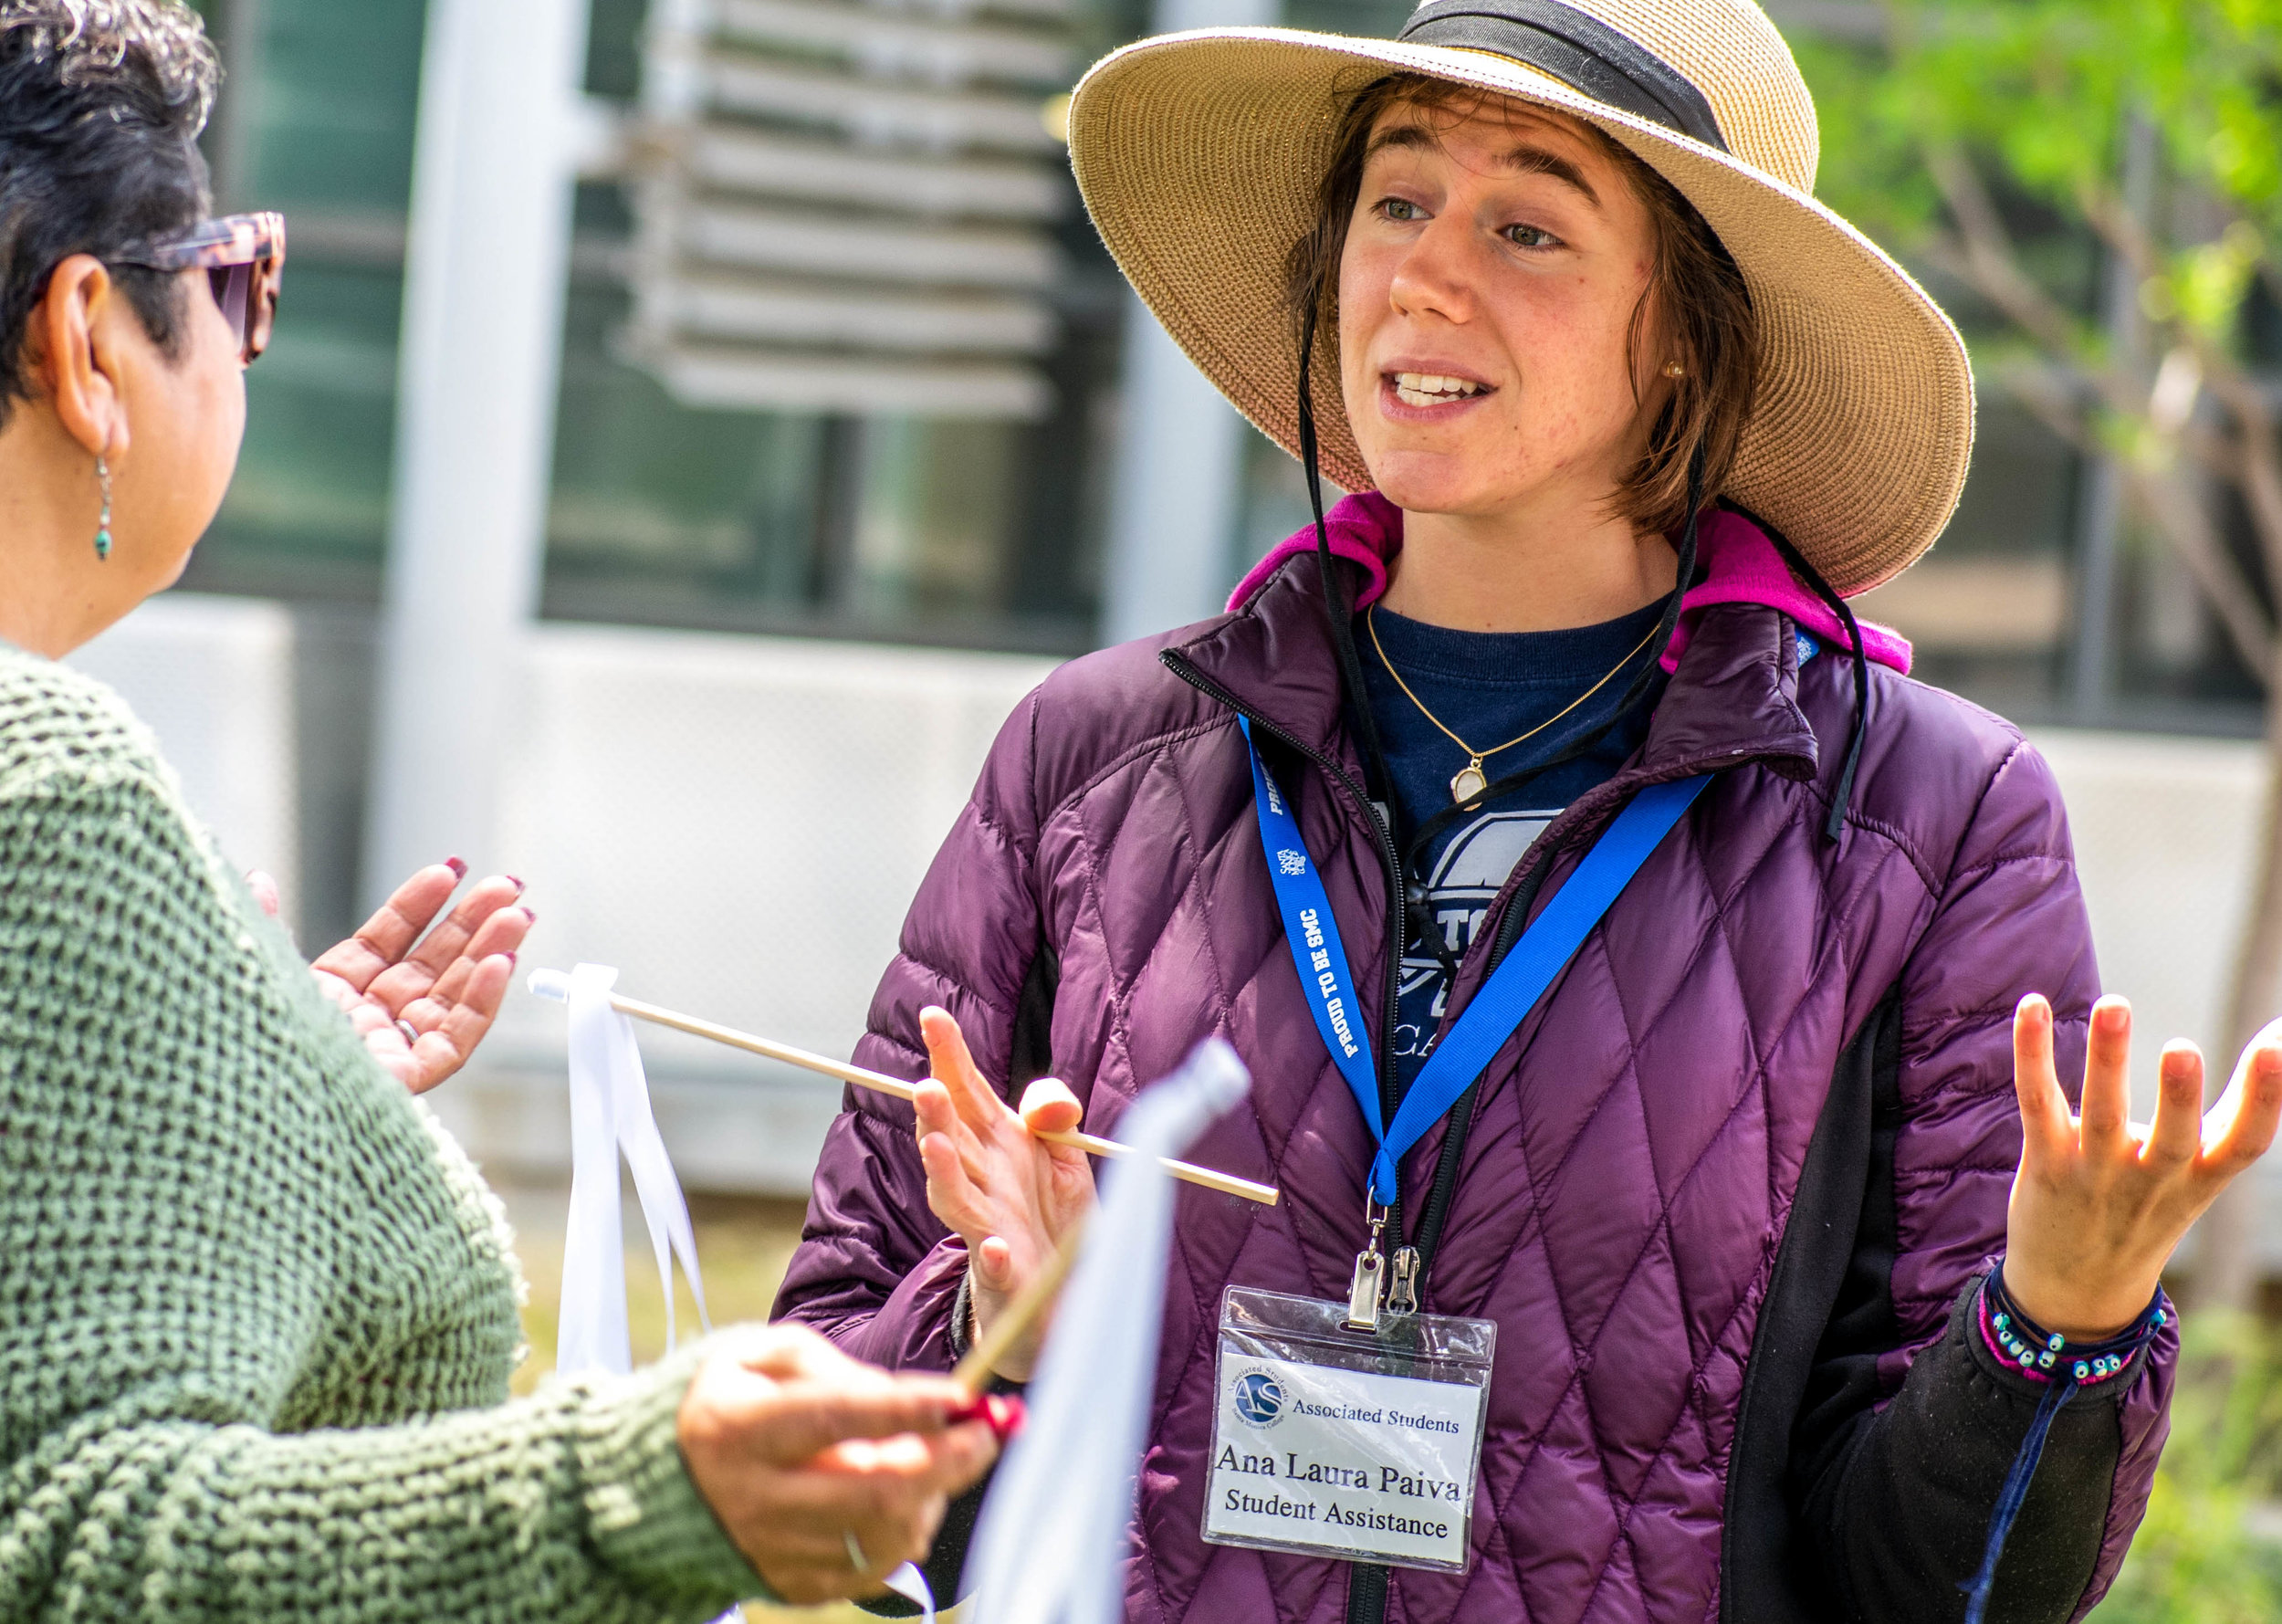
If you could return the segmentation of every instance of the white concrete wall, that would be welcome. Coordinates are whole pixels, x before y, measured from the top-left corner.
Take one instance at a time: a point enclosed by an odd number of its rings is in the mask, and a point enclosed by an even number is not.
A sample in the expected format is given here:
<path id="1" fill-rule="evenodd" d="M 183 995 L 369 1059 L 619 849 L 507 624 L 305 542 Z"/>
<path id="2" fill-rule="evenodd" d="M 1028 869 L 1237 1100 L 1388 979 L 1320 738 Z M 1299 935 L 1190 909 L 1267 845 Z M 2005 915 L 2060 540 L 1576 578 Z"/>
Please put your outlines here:
<path id="1" fill-rule="evenodd" d="M 69 663 L 115 687 L 157 736 L 161 748 L 227 855 L 243 868 L 265 869 L 289 887 L 297 872 L 298 853 L 295 718 L 291 682 L 292 622 L 284 607 L 265 602 L 178 593 L 161 596 L 71 656 Z"/>
<path id="2" fill-rule="evenodd" d="M 538 628 L 519 665 L 494 849 L 528 881 L 539 919 L 523 966 L 614 963 L 628 993 L 838 1056 L 851 1049 L 913 891 L 966 797 L 997 727 L 1051 664 L 1021 657 L 557 624 Z M 2142 1034 L 2136 1070 L 2142 1110 L 2151 1103 L 2155 1053 L 2174 1034 L 2200 1041 L 2217 1064 L 2227 969 L 2242 925 L 2264 767 L 2256 743 L 2051 729 L 2036 735 L 2067 794 L 2106 985 L 2133 997 Z M 290 621 L 276 606 L 178 594 L 155 601 L 79 657 L 145 715 L 234 858 L 290 874 L 295 845 Z M 838 1085 L 661 1031 L 643 1030 L 665 1132 L 692 1186 L 799 1194 Z M 504 1170 L 547 1174 L 566 1166 L 560 1009 L 517 991 L 477 1064 L 436 1097 L 478 1154 Z M 2282 1267 L 2282 1167 L 2267 1183 L 2277 1198 L 2270 1255 Z"/>
<path id="3" fill-rule="evenodd" d="M 2231 966 L 2244 928 L 2254 874 L 2255 840 L 2266 775 L 2262 748 L 2252 742 L 2048 728 L 2035 737 L 2055 770 L 2067 804 L 2105 990 L 2130 997 L 2134 1007 L 2133 1116 L 2143 1122 L 2152 1114 L 2158 1056 L 2166 1041 L 2183 1036 L 2201 1045 L 2212 1075 L 2224 1080 L 2235 1061 L 2224 1029 Z M 2260 1246 L 2266 1270 L 2282 1275 L 2282 1156 L 2276 1156 L 2259 1169 Z"/>
<path id="4" fill-rule="evenodd" d="M 614 964 L 626 993 L 837 1057 L 850 1053 L 914 892 L 961 806 L 1003 718 L 1052 666 L 1034 658 L 550 624 L 531 634 L 497 849 L 529 885 L 538 920 L 523 965 Z M 840 1098 L 840 1084 L 661 1030 L 641 1031 L 664 1132 L 691 1185 L 804 1194 L 816 1147 Z M 475 1071 L 446 1092 L 477 1154 L 539 1171 L 566 1164 L 561 1010 L 518 991 Z"/>
<path id="5" fill-rule="evenodd" d="M 2107 990 L 2130 997 L 2135 1016 L 2134 1095 L 2138 1112 L 2152 1112 L 2157 1058 L 2162 1043 L 2176 1036 L 2202 1044 L 2214 1071 L 2231 1064 L 2233 1055 L 2220 1055 L 2231 966 L 2241 935 L 2254 876 L 2254 838 L 2266 777 L 2262 749 L 2254 742 L 2046 728 L 2034 737 L 2061 782 Z"/>

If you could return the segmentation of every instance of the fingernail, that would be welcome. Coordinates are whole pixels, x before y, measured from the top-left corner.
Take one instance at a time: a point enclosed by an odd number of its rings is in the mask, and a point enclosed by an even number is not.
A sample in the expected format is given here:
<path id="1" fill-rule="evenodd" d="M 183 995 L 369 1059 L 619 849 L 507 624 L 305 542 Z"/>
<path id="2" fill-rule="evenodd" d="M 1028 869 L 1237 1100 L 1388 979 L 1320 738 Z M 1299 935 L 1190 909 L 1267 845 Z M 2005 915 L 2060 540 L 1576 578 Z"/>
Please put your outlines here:
<path id="1" fill-rule="evenodd" d="M 511 969 L 517 964 L 518 956 L 516 952 L 510 951 L 506 956 Z"/>
<path id="2" fill-rule="evenodd" d="M 517 910 L 524 916 L 528 924 L 536 925 L 536 912 L 527 906 L 519 906 Z"/>
<path id="3" fill-rule="evenodd" d="M 452 870 L 456 879 L 464 880 L 467 872 L 467 865 L 462 858 L 455 855 L 445 859 L 445 865 Z"/>
<path id="4" fill-rule="evenodd" d="M 518 895 L 526 889 L 526 883 L 521 877 L 512 875 L 505 875 L 516 888 Z"/>

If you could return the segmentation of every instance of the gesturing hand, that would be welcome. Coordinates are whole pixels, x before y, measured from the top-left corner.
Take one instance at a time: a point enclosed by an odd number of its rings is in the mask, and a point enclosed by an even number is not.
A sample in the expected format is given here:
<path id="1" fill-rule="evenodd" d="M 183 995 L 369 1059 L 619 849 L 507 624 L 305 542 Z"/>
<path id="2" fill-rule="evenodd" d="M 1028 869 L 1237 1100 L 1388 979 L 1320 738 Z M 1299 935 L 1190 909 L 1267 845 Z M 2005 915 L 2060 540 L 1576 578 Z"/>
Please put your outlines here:
<path id="1" fill-rule="evenodd" d="M 2055 1072 L 2052 1010 L 2042 997 L 2031 994 L 2018 1005 L 2015 1022 L 2015 1082 L 2024 1126 L 2024 1149 L 2010 1200 L 2004 1283 L 2024 1314 L 2045 1328 L 2076 1341 L 2097 1341 L 2120 1333 L 2144 1310 L 2177 1243 L 2226 1185 L 2266 1151 L 2282 1118 L 2282 1021 L 2265 1028 L 2243 1053 L 2223 1098 L 2203 1117 L 2203 1061 L 2193 1043 L 2175 1040 L 2162 1053 L 2158 1104 L 2152 1126 L 2128 1121 L 2130 1008 L 2121 997 L 2103 998 L 2093 1009 L 2079 1113 L 2071 1114 Z"/>
<path id="2" fill-rule="evenodd" d="M 883 1577 L 902 1562 L 925 1557 L 947 1500 L 979 1476 L 996 1451 L 989 1426 L 974 1421 L 946 1430 L 945 1416 L 965 1395 L 946 1378 L 895 1377 L 851 1359 L 803 1327 L 748 1326 L 728 1334 L 694 1376 L 677 1414 L 677 1440 L 692 1482 L 752 1566 L 780 1598 L 801 1606 L 881 1592 Z"/>
<path id="3" fill-rule="evenodd" d="M 354 936 L 321 954 L 311 966 L 322 991 L 342 1008 L 377 1061 L 415 1095 L 432 1089 L 460 1069 L 488 1030 L 510 980 L 517 951 L 535 919 L 529 909 L 516 905 L 524 888 L 520 880 L 497 875 L 480 882 L 440 926 L 427 928 L 461 881 L 466 868 L 455 861 L 423 868 L 407 880 Z"/>
<path id="4" fill-rule="evenodd" d="M 921 1013 L 922 1034 L 929 1051 L 932 1077 L 920 1084 L 915 1100 L 929 1206 L 939 1220 L 967 1242 L 977 1331 L 986 1330 L 1054 1252 L 1066 1230 L 1093 1205 L 1095 1187 L 1085 1152 L 1041 1141 L 1031 1130 L 1066 1131 L 1078 1126 L 1083 1109 L 1064 1084 L 1042 1078 L 1027 1089 L 1019 1116 L 979 1074 L 955 1020 L 946 1011 L 931 1007 Z M 996 1372 L 1009 1380 L 1028 1380 L 1042 1337 L 1042 1324 L 1000 1360 Z"/>

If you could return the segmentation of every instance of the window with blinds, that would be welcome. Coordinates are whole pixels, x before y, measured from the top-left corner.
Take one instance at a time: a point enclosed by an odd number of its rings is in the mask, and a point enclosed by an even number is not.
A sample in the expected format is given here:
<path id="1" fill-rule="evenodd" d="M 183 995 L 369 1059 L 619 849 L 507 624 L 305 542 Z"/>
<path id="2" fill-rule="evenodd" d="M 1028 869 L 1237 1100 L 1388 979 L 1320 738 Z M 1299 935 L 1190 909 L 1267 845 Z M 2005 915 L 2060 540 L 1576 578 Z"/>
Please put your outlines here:
<path id="1" fill-rule="evenodd" d="M 642 138 L 635 157 L 633 304 L 623 351 L 687 406 L 845 414 L 1034 421 L 1053 404 L 1042 363 L 1059 338 L 1051 292 L 1064 270 L 1052 228 L 1075 206 L 1054 117 L 1075 68 L 1067 0 L 654 0 L 644 46 Z"/>

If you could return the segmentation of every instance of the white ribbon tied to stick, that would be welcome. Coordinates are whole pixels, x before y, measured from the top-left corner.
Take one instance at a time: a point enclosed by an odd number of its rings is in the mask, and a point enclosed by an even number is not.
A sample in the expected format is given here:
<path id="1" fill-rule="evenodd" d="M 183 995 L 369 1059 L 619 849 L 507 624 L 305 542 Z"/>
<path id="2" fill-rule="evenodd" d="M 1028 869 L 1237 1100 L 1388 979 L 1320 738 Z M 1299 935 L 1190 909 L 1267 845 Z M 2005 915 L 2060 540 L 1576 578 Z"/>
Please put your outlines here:
<path id="1" fill-rule="evenodd" d="M 622 1150 L 630 1168 L 658 1267 L 665 1307 L 668 1346 L 675 1341 L 672 1264 L 677 1260 L 690 1286 L 702 1328 L 710 1330 L 694 1233 L 684 1196 L 657 1126 L 632 1023 L 609 1001 L 619 972 L 609 967 L 581 963 L 568 978 L 568 1047 L 573 1171 L 565 1246 L 557 1349 L 557 1370 L 624 1373 L 632 1369 L 618 1164 Z"/>
<path id="2" fill-rule="evenodd" d="M 1251 1076 L 1231 1047 L 1215 1037 L 1198 1046 L 1181 1069 L 1141 1095 L 1118 1124 L 1120 1137 L 1137 1153 L 1104 1169 L 1103 1202 L 1087 1227 L 1074 1269 L 1060 1302 L 1037 1378 L 1027 1391 L 1028 1420 L 1008 1451 L 982 1511 L 972 1558 L 973 1619 L 993 1624 L 1116 1624 L 1125 1618 L 1122 1578 L 1161 1330 L 1164 1281 L 1173 1212 L 1173 1185 L 1163 1163 L 1248 1093 Z"/>
<path id="3" fill-rule="evenodd" d="M 572 1183 L 564 1251 L 556 1365 L 558 1372 L 629 1372 L 632 1368 L 618 1161 L 622 1151 L 630 1168 L 655 1257 L 665 1298 L 668 1346 L 675 1343 L 674 1263 L 679 1261 L 704 1329 L 710 1329 L 693 1228 L 683 1192 L 655 1121 L 632 1021 L 612 1004 L 617 969 L 582 962 L 567 977 L 543 970 L 531 976 L 532 992 L 569 1003 L 569 1085 L 572 1134 Z M 908 1562 L 885 1577 L 887 1587 L 920 1606 L 926 1624 L 935 1624 L 935 1604 L 923 1574 Z M 741 1616 L 733 1608 L 719 1624 L 736 1624 Z"/>

